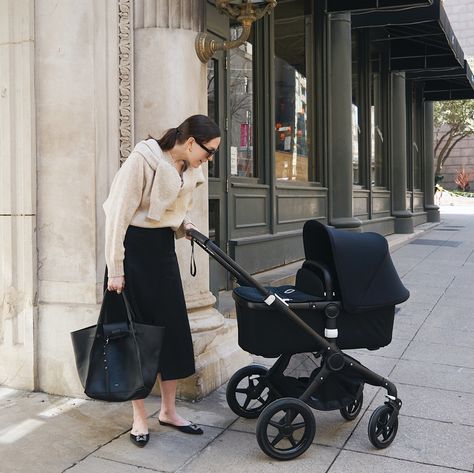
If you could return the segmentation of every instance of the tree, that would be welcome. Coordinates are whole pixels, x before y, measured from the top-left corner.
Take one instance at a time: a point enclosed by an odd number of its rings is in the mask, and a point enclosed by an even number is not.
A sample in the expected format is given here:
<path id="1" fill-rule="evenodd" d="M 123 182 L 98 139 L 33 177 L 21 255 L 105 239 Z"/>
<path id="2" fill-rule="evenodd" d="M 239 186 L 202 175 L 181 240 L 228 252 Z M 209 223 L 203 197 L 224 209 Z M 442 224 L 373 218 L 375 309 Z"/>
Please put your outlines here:
<path id="1" fill-rule="evenodd" d="M 474 133 L 474 100 L 458 100 L 456 101 L 445 101 L 435 102 L 434 111 L 434 124 L 437 129 L 436 138 L 436 143 L 434 152 L 437 160 L 435 175 L 440 175 L 443 166 L 455 146 L 464 138 Z"/>

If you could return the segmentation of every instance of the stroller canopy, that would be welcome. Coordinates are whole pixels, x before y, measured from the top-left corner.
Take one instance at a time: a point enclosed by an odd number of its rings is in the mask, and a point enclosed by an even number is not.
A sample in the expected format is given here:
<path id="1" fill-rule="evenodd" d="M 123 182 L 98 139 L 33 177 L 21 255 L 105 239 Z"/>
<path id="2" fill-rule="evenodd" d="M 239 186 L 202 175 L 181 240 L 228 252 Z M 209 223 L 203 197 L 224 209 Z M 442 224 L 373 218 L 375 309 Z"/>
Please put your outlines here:
<path id="1" fill-rule="evenodd" d="M 305 222 L 303 233 L 304 247 L 306 259 L 315 261 L 326 266 L 331 273 L 336 290 L 340 293 L 342 303 L 345 310 L 352 312 L 389 306 L 403 302 L 409 298 L 409 292 L 402 283 L 392 262 L 387 241 L 382 235 L 371 232 L 358 233 L 334 229 L 314 220 Z"/>

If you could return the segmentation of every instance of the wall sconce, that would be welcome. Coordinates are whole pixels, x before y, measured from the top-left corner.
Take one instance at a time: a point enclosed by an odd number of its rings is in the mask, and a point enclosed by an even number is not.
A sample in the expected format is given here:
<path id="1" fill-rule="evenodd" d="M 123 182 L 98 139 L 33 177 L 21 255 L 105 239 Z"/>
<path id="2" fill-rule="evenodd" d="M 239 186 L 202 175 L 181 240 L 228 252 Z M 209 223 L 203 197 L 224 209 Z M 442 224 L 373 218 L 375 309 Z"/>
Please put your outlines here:
<path id="1" fill-rule="evenodd" d="M 207 63 L 216 51 L 221 50 L 228 50 L 238 47 L 246 42 L 250 35 L 252 23 L 258 20 L 270 12 L 277 4 L 277 0 L 216 0 L 216 6 L 221 13 L 225 13 L 231 18 L 238 21 L 242 25 L 243 29 L 240 37 L 232 41 L 222 41 L 213 39 L 206 33 L 199 33 L 196 38 L 195 47 L 197 55 L 202 63 Z"/>

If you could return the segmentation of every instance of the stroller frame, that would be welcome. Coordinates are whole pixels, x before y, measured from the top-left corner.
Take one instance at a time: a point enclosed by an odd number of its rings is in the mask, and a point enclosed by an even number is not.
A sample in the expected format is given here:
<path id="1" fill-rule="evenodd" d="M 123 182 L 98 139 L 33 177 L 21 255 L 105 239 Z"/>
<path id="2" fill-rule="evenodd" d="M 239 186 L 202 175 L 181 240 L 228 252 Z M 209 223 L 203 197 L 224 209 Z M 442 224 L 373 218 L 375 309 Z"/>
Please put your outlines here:
<path id="1" fill-rule="evenodd" d="M 262 413 L 259 423 L 264 415 L 275 404 L 279 404 L 266 416 L 266 422 L 270 422 L 271 417 L 280 409 L 286 412 L 280 423 L 281 427 L 278 436 L 288 437 L 293 447 L 282 450 L 277 449 L 257 425 L 257 439 L 260 446 L 267 455 L 280 460 L 289 460 L 300 455 L 311 445 L 315 431 L 314 417 L 308 406 L 312 406 L 311 397 L 332 375 L 339 373 L 344 369 L 357 376 L 365 383 L 386 389 L 387 402 L 374 411 L 369 422 L 369 439 L 376 448 L 385 448 L 393 442 L 398 429 L 398 416 L 402 403 L 397 394 L 397 388 L 392 382 L 372 371 L 341 351 L 337 345 L 337 320 L 342 308 L 342 301 L 334 300 L 333 283 L 330 272 L 321 264 L 315 261 L 306 260 L 303 264 L 318 269 L 323 276 L 326 300 L 300 303 L 289 303 L 260 284 L 224 252 L 209 238 L 195 230 L 188 230 L 192 245 L 196 243 L 236 278 L 240 286 L 254 286 L 263 297 L 266 305 L 284 314 L 298 325 L 313 338 L 322 358 L 321 369 L 298 398 L 280 398 L 264 405 L 264 409 L 255 415 L 249 415 L 245 417 L 255 417 Z M 253 399 L 257 399 L 265 387 L 276 393 L 279 391 L 269 381 L 274 373 L 283 373 L 287 366 L 292 355 L 282 354 L 266 374 L 262 371 L 260 375 L 264 381 L 264 386 L 249 386 L 249 396 Z M 300 318 L 293 310 L 308 309 L 322 311 L 325 316 L 325 337 L 322 336 Z M 294 445 L 292 439 L 292 423 L 299 413 L 309 425 L 309 433 L 301 444 Z M 359 405 L 357 411 L 352 417 L 350 408 L 347 417 L 341 408 L 341 414 L 348 420 L 355 418 L 361 409 Z M 289 408 L 284 409 L 285 402 Z M 238 371 L 245 371 L 246 367 Z"/>

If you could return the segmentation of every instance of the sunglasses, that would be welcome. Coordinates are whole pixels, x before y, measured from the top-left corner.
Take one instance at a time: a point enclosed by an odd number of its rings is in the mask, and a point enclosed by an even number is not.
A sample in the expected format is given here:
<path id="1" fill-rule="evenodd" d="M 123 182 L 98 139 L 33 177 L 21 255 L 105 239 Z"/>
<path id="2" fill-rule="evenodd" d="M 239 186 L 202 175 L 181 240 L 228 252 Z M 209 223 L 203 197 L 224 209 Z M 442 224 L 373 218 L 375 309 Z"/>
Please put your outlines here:
<path id="1" fill-rule="evenodd" d="M 209 159 L 219 150 L 215 149 L 210 149 L 206 147 L 206 146 L 199 142 L 200 141 L 195 140 L 198 145 L 204 150 L 208 153 L 207 159 Z"/>

